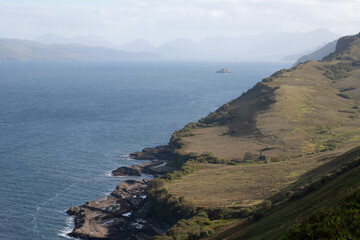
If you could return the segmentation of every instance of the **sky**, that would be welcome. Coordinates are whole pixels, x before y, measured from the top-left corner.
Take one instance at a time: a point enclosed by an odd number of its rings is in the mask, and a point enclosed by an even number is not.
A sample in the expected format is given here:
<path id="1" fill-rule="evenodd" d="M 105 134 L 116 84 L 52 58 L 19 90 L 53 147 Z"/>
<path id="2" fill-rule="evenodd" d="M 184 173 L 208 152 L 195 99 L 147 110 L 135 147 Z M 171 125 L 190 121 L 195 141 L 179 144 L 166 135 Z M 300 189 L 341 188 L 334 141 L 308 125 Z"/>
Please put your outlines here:
<path id="1" fill-rule="evenodd" d="M 119 45 L 140 38 L 144 38 L 156 45 L 181 37 L 189 38 L 195 41 L 199 41 L 206 37 L 223 35 L 232 38 L 264 32 L 306 32 L 320 28 L 325 28 L 340 35 L 354 34 L 360 32 L 360 0 L 27 0 L 0 0 L 0 38 L 34 39 L 46 33 L 51 33 L 66 37 L 73 37 L 92 34 L 104 37 L 114 44 Z"/>

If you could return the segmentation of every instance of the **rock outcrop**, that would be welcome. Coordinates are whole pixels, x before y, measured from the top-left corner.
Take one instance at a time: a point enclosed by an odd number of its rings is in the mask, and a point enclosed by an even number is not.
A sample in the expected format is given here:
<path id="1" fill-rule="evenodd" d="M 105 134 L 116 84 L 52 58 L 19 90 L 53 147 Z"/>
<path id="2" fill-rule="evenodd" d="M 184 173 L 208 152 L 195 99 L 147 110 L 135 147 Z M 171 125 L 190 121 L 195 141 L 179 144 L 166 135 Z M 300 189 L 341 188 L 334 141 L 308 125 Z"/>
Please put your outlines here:
<path id="1" fill-rule="evenodd" d="M 157 234 L 162 234 L 158 230 L 162 228 L 155 221 L 148 218 L 145 210 L 146 206 L 147 191 L 148 187 L 147 184 L 149 180 L 136 181 L 132 180 L 128 180 L 117 186 L 116 190 L 113 191 L 110 196 L 104 197 L 84 204 L 80 206 L 72 207 L 66 212 L 70 215 L 73 215 L 75 219 L 75 228 L 69 235 L 73 237 L 78 237 L 86 239 L 148 239 Z"/>
<path id="2" fill-rule="evenodd" d="M 141 176 L 141 169 L 136 165 L 134 165 L 130 167 L 121 167 L 116 169 L 112 171 L 112 176 Z"/>
<path id="3" fill-rule="evenodd" d="M 169 160 L 173 150 L 172 149 L 169 145 L 166 145 L 162 146 L 158 146 L 154 148 L 145 148 L 141 151 L 143 152 L 135 152 L 130 154 L 129 156 L 134 159 L 143 160 L 153 160 L 157 159 L 158 160 Z"/>
<path id="4" fill-rule="evenodd" d="M 140 181 L 128 180 L 123 182 L 117 186 L 110 196 L 104 197 L 84 204 L 80 206 L 75 206 L 68 209 L 66 213 L 75 217 L 74 221 L 75 225 L 74 229 L 69 235 L 73 237 L 77 237 L 87 239 L 134 239 L 138 240 L 147 239 L 151 239 L 152 236 L 164 233 L 163 229 L 168 227 L 160 224 L 157 220 L 148 218 L 147 213 L 149 208 L 147 198 L 148 182 L 151 181 L 146 179 Z M 159 176 L 171 172 L 174 168 L 167 166 L 169 161 L 158 160 L 130 166 L 128 167 L 121 167 L 112 171 L 112 176 L 139 176 L 143 173 Z M 134 153 L 133 156 L 137 156 L 141 159 L 149 158 L 168 159 L 172 152 L 170 146 L 160 146 L 160 147 L 144 149 L 142 153 Z"/>
<path id="5" fill-rule="evenodd" d="M 141 173 L 149 174 L 157 176 L 160 175 L 165 174 L 169 172 L 175 170 L 171 167 L 167 166 L 168 161 L 152 161 L 150 162 L 145 162 L 147 163 L 133 165 L 130 167 L 121 167 L 117 169 L 112 171 L 112 175 L 115 176 L 141 176 Z"/>
<path id="6" fill-rule="evenodd" d="M 226 74 L 231 72 L 226 68 L 222 68 L 221 70 L 217 71 L 215 72 L 217 73 L 219 73 Z"/>

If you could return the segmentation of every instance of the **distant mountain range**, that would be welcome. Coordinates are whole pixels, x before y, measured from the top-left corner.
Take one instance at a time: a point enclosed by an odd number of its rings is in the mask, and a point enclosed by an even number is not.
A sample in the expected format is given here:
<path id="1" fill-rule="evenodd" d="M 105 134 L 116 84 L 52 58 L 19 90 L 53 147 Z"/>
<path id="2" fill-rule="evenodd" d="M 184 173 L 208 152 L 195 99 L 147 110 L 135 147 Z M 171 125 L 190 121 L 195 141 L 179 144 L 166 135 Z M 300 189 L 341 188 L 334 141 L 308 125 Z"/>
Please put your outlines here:
<path id="1" fill-rule="evenodd" d="M 138 39 L 134 41 L 123 45 L 119 47 L 118 48 L 118 49 L 126 51 L 135 52 L 154 52 L 155 47 L 151 44 L 145 39 Z"/>
<path id="2" fill-rule="evenodd" d="M 160 58 L 159 55 L 152 53 L 138 53 L 122 51 L 103 47 L 92 47 L 76 44 L 45 44 L 33 41 L 13 39 L 0 39 L 0 61 L 17 61 L 40 60 L 123 60 L 156 59 Z"/>
<path id="3" fill-rule="evenodd" d="M 295 60 L 304 55 L 319 49 L 326 44 L 333 41 L 338 38 L 338 35 L 325 29 L 320 29 L 305 33 L 293 33 L 281 32 L 273 34 L 271 33 L 264 33 L 236 38 L 230 38 L 223 36 L 208 37 L 197 43 L 187 38 L 179 38 L 165 43 L 160 46 L 154 46 L 145 39 L 138 39 L 132 42 L 117 46 L 106 39 L 102 37 L 94 35 L 79 36 L 72 38 L 66 38 L 53 34 L 46 34 L 32 41 L 12 39 L 0 39 L 0 60 L 62 60 L 66 59 L 73 60 L 109 60 L 132 59 L 191 59 L 222 60 L 259 61 Z"/>
<path id="4" fill-rule="evenodd" d="M 45 44 L 77 44 L 92 47 L 116 48 L 116 46 L 114 45 L 106 39 L 102 37 L 95 35 L 90 35 L 80 36 L 72 38 L 65 38 L 54 34 L 48 33 L 34 40 L 34 41 L 39 42 Z"/>
<path id="5" fill-rule="evenodd" d="M 329 42 L 333 41 L 340 36 L 325 29 L 319 29 L 305 33 L 293 33 L 281 32 L 273 34 L 267 33 L 245 36 L 237 38 L 230 38 L 223 36 L 208 37 L 198 43 L 186 38 L 180 38 L 165 43 L 158 47 L 153 47 L 150 43 L 143 39 L 132 42 L 121 46 L 120 49 L 128 51 L 132 51 L 136 52 L 141 51 L 154 52 L 162 55 L 166 58 L 195 59 L 218 59 L 241 60 L 281 60 L 286 56 L 293 55 L 297 55 L 293 60 L 318 48 Z"/>

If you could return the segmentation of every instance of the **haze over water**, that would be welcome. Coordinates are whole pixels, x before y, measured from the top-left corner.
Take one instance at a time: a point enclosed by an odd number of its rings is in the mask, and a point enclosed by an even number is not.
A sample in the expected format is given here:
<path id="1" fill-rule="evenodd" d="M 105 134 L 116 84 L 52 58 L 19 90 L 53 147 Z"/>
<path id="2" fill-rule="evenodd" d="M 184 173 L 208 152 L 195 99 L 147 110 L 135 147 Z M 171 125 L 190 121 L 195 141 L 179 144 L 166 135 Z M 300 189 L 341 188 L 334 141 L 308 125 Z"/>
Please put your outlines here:
<path id="1" fill-rule="evenodd" d="M 195 121 L 229 101 L 239 96 L 257 82 L 282 68 L 289 67 L 291 63 L 231 63 L 201 62 L 26 62 L 0 62 L 0 71 L 0 200 L 2 207 L 0 214 L 0 239 L 63 239 L 71 221 L 64 212 L 70 207 L 99 198 L 112 191 L 119 182 L 127 178 L 111 177 L 108 172 L 121 166 L 134 164 L 138 162 L 127 158 L 128 154 L 146 147 L 167 144 L 173 131 L 182 127 L 190 121 Z M 229 74 L 215 74 L 221 67 L 226 67 L 233 73 Z"/>

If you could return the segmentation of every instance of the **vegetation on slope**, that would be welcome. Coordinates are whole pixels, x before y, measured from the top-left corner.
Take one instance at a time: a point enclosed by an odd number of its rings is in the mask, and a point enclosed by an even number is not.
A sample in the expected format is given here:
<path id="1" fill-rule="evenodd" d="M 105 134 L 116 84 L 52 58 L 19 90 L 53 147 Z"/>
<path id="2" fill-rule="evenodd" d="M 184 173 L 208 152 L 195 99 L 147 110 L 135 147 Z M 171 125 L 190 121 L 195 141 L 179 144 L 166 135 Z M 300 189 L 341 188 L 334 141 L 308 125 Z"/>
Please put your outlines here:
<path id="1" fill-rule="evenodd" d="M 325 211 L 332 207 L 336 206 L 344 197 L 351 193 L 360 186 L 360 168 L 358 164 L 354 164 L 345 171 L 331 179 L 323 183 L 315 181 L 314 190 L 304 192 L 305 194 L 299 198 L 294 198 L 280 204 L 273 205 L 275 206 L 267 211 L 263 212 L 262 218 L 257 221 L 247 221 L 241 222 L 230 228 L 219 232 L 210 239 L 279 239 L 289 228 L 293 228 L 295 224 L 307 219 L 317 210 Z M 359 162 L 360 156 L 360 148 L 356 148 L 336 158 L 335 162 L 340 162 L 344 161 L 348 163 L 352 163 Z"/>
<path id="2" fill-rule="evenodd" d="M 316 210 L 333 206 L 351 190 L 360 185 L 359 162 L 360 152 L 358 148 L 344 154 L 348 150 L 360 145 L 360 94 L 357 90 L 360 86 L 359 78 L 360 74 L 360 35 L 339 39 L 336 51 L 321 62 L 306 62 L 291 69 L 279 71 L 256 85 L 238 98 L 224 105 L 213 113 L 195 123 L 191 123 L 173 134 L 170 144 L 175 148 L 174 163 L 180 169 L 162 179 L 155 180 L 156 186 L 150 194 L 154 204 L 154 209 L 161 213 L 161 218 L 174 226 L 161 238 L 194 239 L 204 238 L 214 233 L 214 239 L 277 239 L 292 225 L 308 217 Z M 221 229 L 224 224 L 229 226 Z"/>
<path id="3" fill-rule="evenodd" d="M 297 226 L 279 239 L 284 240 L 291 240 L 314 239 L 360 239 L 360 189 L 356 189 L 351 195 L 347 197 L 337 206 L 327 210 L 317 211 L 301 224 Z"/>
<path id="4" fill-rule="evenodd" d="M 359 143 L 360 125 L 358 118 L 360 112 L 357 107 L 360 103 L 360 95 L 357 90 L 360 86 L 360 82 L 356 79 L 360 78 L 360 48 L 357 44 L 360 35 L 338 40 L 338 49 L 322 62 L 307 62 L 290 69 L 280 70 L 256 85 L 238 98 L 224 105 L 214 112 L 194 123 L 189 124 L 179 131 L 175 132 L 170 143 L 175 143 L 180 153 L 185 154 L 193 153 L 199 155 L 205 152 L 210 152 L 223 159 L 239 161 L 245 158 L 245 152 L 257 155 L 265 148 L 270 148 L 264 155 L 281 159 L 331 150 L 342 146 L 350 141 Z"/>

